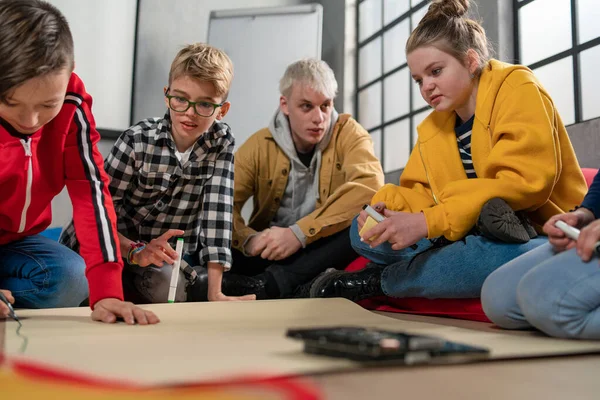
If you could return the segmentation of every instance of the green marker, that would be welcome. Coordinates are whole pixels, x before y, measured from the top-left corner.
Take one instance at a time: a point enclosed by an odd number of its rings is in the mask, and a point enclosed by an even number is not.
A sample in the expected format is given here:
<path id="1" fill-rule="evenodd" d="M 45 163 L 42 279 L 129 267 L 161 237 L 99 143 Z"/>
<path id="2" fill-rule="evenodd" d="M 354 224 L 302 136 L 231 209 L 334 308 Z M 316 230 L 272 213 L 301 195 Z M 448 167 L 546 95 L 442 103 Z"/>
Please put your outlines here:
<path id="1" fill-rule="evenodd" d="M 180 267 L 182 256 L 184 242 L 184 238 L 178 238 L 176 246 L 176 251 L 178 256 L 174 263 L 172 267 L 173 267 L 168 297 L 168 303 L 174 303 L 176 294 Z"/>

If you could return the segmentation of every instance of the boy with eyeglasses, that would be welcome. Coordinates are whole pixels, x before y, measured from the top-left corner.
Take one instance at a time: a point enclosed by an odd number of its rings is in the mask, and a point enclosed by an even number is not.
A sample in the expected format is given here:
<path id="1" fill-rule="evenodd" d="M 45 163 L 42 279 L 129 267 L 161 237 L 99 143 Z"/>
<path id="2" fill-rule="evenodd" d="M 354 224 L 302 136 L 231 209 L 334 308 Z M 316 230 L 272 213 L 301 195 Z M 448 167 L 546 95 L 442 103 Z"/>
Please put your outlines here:
<path id="1" fill-rule="evenodd" d="M 233 63 L 223 51 L 202 43 L 185 46 L 176 56 L 171 66 L 168 86 L 164 88 L 165 103 L 168 109 L 164 117 L 146 119 L 126 130 L 117 140 L 105 162 L 105 168 L 111 179 L 110 188 L 118 220 L 117 225 L 121 251 L 126 261 L 123 276 L 125 296 L 138 302 L 158 303 L 167 301 L 172 265 L 177 257 L 171 238 L 183 237 L 185 242 L 176 301 L 201 300 L 190 296 L 191 286 L 204 287 L 204 293 L 196 296 L 205 297 L 210 301 L 255 299 L 254 295 L 235 297 L 226 296 L 222 290 L 223 271 L 230 270 L 232 259 L 230 245 L 232 233 L 234 139 L 228 126 L 221 121 L 230 108 L 230 103 L 226 101 L 233 75 Z M 61 242 L 72 248 L 78 248 L 72 224 L 61 234 Z M 242 287 L 237 293 L 246 293 Z"/>

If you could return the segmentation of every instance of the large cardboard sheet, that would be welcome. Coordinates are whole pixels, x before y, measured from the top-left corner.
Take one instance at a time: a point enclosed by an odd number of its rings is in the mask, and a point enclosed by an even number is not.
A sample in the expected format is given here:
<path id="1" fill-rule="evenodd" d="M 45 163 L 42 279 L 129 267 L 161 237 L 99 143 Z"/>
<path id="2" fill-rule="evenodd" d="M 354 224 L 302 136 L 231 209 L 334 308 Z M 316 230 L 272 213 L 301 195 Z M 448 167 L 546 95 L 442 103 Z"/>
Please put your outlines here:
<path id="1" fill-rule="evenodd" d="M 24 339 L 16 334 L 17 324 L 13 321 L 0 322 L 0 332 L 4 331 L 4 350 L 9 359 L 23 359 L 79 373 L 141 385 L 165 385 L 227 380 L 237 377 L 260 377 L 315 373 L 360 368 L 360 364 L 349 361 L 308 355 L 302 352 L 302 343 L 284 337 L 287 328 L 322 326 L 355 325 L 434 335 L 455 341 L 490 348 L 492 359 L 537 357 L 589 353 L 600 353 L 600 342 L 562 340 L 550 338 L 534 332 L 516 335 L 501 331 L 491 332 L 413 321 L 402 321 L 375 314 L 347 300 L 341 299 L 303 299 L 291 300 L 245 302 L 163 304 L 144 306 L 159 315 L 162 323 L 152 326 L 128 326 L 123 323 L 110 325 L 91 321 L 88 308 L 36 310 L 23 310 L 19 312 L 23 325 L 21 334 L 27 338 L 27 344 L 23 351 Z"/>

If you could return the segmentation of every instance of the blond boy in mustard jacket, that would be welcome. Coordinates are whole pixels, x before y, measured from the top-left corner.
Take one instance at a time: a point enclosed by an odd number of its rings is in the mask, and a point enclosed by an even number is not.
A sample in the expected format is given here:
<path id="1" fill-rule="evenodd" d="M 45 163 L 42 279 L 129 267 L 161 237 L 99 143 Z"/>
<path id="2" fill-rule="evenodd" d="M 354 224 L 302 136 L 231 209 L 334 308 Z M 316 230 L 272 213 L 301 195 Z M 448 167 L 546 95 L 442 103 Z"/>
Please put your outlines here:
<path id="1" fill-rule="evenodd" d="M 255 277 L 258 298 L 281 298 L 308 295 L 296 292 L 298 287 L 311 280 L 328 268 L 344 269 L 357 255 L 350 244 L 349 227 L 354 217 L 382 186 L 384 179 L 381 164 L 374 154 L 372 141 L 368 132 L 347 114 L 338 115 L 334 107 L 337 85 L 333 71 L 325 62 L 314 59 L 304 59 L 289 65 L 280 82 L 280 106 L 268 127 L 255 133 L 240 147 L 235 156 L 233 259 L 232 273 Z M 241 215 L 242 207 L 251 196 L 253 200 L 253 210 L 247 223 Z"/>

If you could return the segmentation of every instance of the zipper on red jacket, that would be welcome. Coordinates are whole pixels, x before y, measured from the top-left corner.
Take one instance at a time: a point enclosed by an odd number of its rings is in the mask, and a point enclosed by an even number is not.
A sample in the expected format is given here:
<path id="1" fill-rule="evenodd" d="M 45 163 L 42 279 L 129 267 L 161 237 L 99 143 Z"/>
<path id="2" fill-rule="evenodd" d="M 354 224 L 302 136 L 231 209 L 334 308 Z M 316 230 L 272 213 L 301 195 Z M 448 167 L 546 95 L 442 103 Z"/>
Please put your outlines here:
<path id="1" fill-rule="evenodd" d="M 18 233 L 22 233 L 25 229 L 26 225 L 26 217 L 28 209 L 31 203 L 31 194 L 33 174 L 32 157 L 31 146 L 31 142 L 30 137 L 26 139 L 19 139 L 24 149 L 26 159 L 24 168 L 27 173 L 27 179 L 24 209 L 23 207 Z"/>

